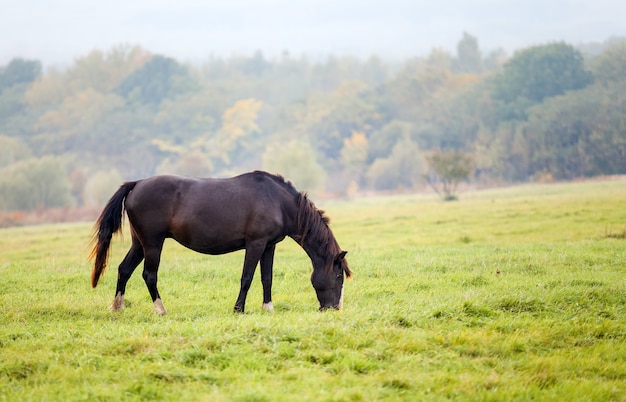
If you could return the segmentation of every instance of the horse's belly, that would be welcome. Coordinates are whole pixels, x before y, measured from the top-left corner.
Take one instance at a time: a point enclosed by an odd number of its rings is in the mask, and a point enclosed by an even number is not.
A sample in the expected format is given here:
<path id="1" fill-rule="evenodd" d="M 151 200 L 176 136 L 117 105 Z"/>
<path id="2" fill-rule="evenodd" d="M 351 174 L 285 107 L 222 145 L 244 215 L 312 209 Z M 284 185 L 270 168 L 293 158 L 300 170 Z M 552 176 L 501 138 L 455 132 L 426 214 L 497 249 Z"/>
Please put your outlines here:
<path id="1" fill-rule="evenodd" d="M 239 239 L 200 239 L 194 238 L 196 239 L 179 238 L 176 236 L 172 236 L 177 242 L 186 247 L 197 252 L 201 253 L 214 255 L 223 254 L 239 250 L 245 248 L 245 241 L 243 238 Z"/>
<path id="2" fill-rule="evenodd" d="M 170 236 L 183 245 L 197 252 L 208 254 L 222 254 L 244 249 L 247 241 L 264 241 L 269 244 L 275 242 L 280 238 L 284 238 L 284 231 L 281 214 L 277 211 L 266 210 L 262 211 L 255 211 L 251 208 L 236 208 L 236 202 L 232 201 L 230 208 L 222 208 L 202 209 L 188 205 L 177 210 L 169 226 Z M 188 213 L 193 210 L 200 211 L 193 216 Z"/>

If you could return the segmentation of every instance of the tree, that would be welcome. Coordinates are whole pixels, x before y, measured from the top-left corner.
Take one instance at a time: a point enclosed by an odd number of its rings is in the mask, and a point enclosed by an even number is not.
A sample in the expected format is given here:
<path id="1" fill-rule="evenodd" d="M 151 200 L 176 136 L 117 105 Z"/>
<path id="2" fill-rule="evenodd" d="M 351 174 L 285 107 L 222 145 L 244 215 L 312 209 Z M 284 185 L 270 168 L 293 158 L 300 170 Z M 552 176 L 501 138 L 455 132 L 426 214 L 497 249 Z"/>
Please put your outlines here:
<path id="1" fill-rule="evenodd" d="M 18 138 L 16 138 L 0 135 L 0 169 L 20 161 L 19 160 L 30 158 L 31 154 L 31 150 Z"/>
<path id="2" fill-rule="evenodd" d="M 437 150 L 425 157 L 429 167 L 428 173 L 425 176 L 427 182 L 445 201 L 449 201 L 458 199 L 455 193 L 457 188 L 458 183 L 468 178 L 473 171 L 473 160 L 471 156 L 461 151 L 447 150 Z"/>
<path id="3" fill-rule="evenodd" d="M 364 133 L 353 131 L 352 136 L 349 138 L 344 139 L 344 145 L 341 151 L 341 160 L 344 167 L 344 172 L 353 187 L 359 185 L 362 180 L 362 178 L 366 164 L 368 153 L 368 141 Z"/>
<path id="4" fill-rule="evenodd" d="M 215 132 L 220 128 L 223 112 L 235 103 L 227 93 L 214 88 L 204 88 L 203 90 L 175 99 L 166 99 L 160 104 L 158 112 L 154 116 L 154 137 L 168 140 L 175 144 L 180 144 L 190 142 L 195 138 L 206 133 Z"/>
<path id="5" fill-rule="evenodd" d="M 99 92 L 105 93 L 110 92 L 120 85 L 123 80 L 136 70 L 142 67 L 151 57 L 147 51 L 139 47 L 132 47 L 125 45 L 119 45 L 106 52 L 95 50 L 84 56 L 77 59 L 75 63 L 64 75 L 66 84 L 72 92 L 77 91 L 81 91 L 87 88 L 91 88 Z"/>
<path id="6" fill-rule="evenodd" d="M 119 172 L 115 168 L 108 171 L 98 171 L 89 177 L 84 186 L 82 197 L 84 206 L 91 207 L 100 208 L 104 206 L 111 196 L 123 182 L 123 180 Z"/>
<path id="7" fill-rule="evenodd" d="M 367 132 L 379 118 L 375 106 L 364 97 L 367 90 L 365 83 L 352 81 L 341 86 L 330 94 L 312 96 L 304 107 L 302 119 L 296 123 L 302 127 L 301 131 L 308 134 L 310 143 L 320 151 L 321 156 L 331 161 L 338 161 L 340 157 L 344 139 L 351 137 L 354 131 Z"/>
<path id="8" fill-rule="evenodd" d="M 389 75 L 389 67 L 377 56 L 373 55 L 368 59 L 362 67 L 360 73 L 360 78 L 370 86 L 374 87 L 380 85 L 388 79 Z"/>
<path id="9" fill-rule="evenodd" d="M 444 86 L 434 94 L 425 112 L 422 120 L 430 125 L 430 139 L 425 134 L 421 129 L 421 137 L 418 144 L 424 149 L 440 148 L 444 149 L 469 149 L 475 139 L 480 123 L 478 110 L 482 103 L 479 92 L 476 88 L 480 78 L 476 75 L 465 74 L 452 77 L 446 81 Z"/>
<path id="10" fill-rule="evenodd" d="M 391 153 L 395 145 L 401 140 L 405 138 L 413 139 L 417 134 L 414 124 L 406 121 L 395 120 L 391 120 L 379 129 L 372 132 L 368 142 L 368 162 L 371 163 L 376 159 L 388 157 Z"/>
<path id="11" fill-rule="evenodd" d="M 41 62 L 32 60 L 27 60 L 18 58 L 13 60 L 5 67 L 0 68 L 0 93 L 6 89 L 19 84 L 29 84 L 35 81 L 41 76 L 42 70 Z"/>
<path id="12" fill-rule="evenodd" d="M 523 126 L 519 122 L 510 121 L 499 125 L 495 130 L 482 130 L 478 132 L 477 139 L 473 147 L 474 159 L 477 176 L 482 179 L 501 180 L 508 182 L 521 181 L 527 181 L 530 177 L 530 158 L 529 141 L 523 130 Z"/>
<path id="13" fill-rule="evenodd" d="M 610 44 L 606 50 L 592 61 L 592 69 L 595 79 L 606 85 L 612 83 L 626 80 L 626 39 Z"/>
<path id="14" fill-rule="evenodd" d="M 486 71 L 501 71 L 502 66 L 507 62 L 508 56 L 505 50 L 501 48 L 499 48 L 489 52 L 483 59 L 483 66 Z"/>
<path id="15" fill-rule="evenodd" d="M 252 75 L 258 77 L 262 77 L 264 73 L 267 69 L 271 68 L 271 64 L 266 61 L 261 51 L 257 50 L 252 57 L 244 62 L 242 68 L 243 72 L 248 75 Z"/>
<path id="16" fill-rule="evenodd" d="M 449 55 L 439 50 L 434 50 L 428 60 L 409 60 L 397 74 L 377 89 L 376 103 L 378 104 L 378 112 L 382 114 L 389 120 L 395 119 L 405 121 L 412 121 L 419 120 L 433 95 L 449 80 L 452 75 L 449 70 Z"/>
<path id="17" fill-rule="evenodd" d="M 205 132 L 178 144 L 172 141 L 158 138 L 152 139 L 151 143 L 157 146 L 160 151 L 169 155 L 159 167 L 160 172 L 176 173 L 197 176 L 204 176 L 215 170 L 225 169 L 231 166 L 234 158 L 242 158 L 248 156 L 251 150 L 247 149 L 255 145 L 253 139 L 260 132 L 257 123 L 258 113 L 263 103 L 254 99 L 245 99 L 237 102 L 222 114 L 222 126 L 218 130 Z M 254 149 L 254 153 L 258 153 L 258 149 Z"/>
<path id="18" fill-rule="evenodd" d="M 0 67 L 0 133 L 12 136 L 24 136 L 24 134 L 29 132 L 33 124 L 33 111 L 28 109 L 27 105 L 24 100 L 24 95 L 28 90 L 30 86 L 40 78 L 41 74 L 41 62 L 21 59 L 14 59 L 5 67 Z"/>
<path id="19" fill-rule="evenodd" d="M 314 193 L 323 190 L 326 178 L 326 173 L 321 165 L 318 163 L 315 150 L 307 143 L 300 141 L 292 141 L 286 144 L 282 143 L 270 144 L 266 149 L 263 155 L 263 168 L 270 172 L 280 174 L 292 181 L 297 188 Z"/>
<path id="20" fill-rule="evenodd" d="M 604 85 L 594 85 L 579 91 L 573 91 L 563 96 L 553 97 L 542 104 L 530 110 L 528 119 L 523 129 L 527 139 L 527 144 L 531 160 L 530 171 L 536 178 L 545 175 L 562 180 L 606 174 L 626 174 L 626 133 L 624 129 L 626 122 L 626 81 L 621 84 L 608 87 Z"/>
<path id="21" fill-rule="evenodd" d="M 127 141 L 129 136 L 123 132 L 111 132 L 112 122 L 111 116 L 114 111 L 122 108 L 124 103 L 123 99 L 112 93 L 103 94 L 90 88 L 68 96 L 55 108 L 48 111 L 41 116 L 37 122 L 37 135 L 35 139 L 40 151 L 47 153 L 82 152 L 87 151 L 96 154 L 105 152 L 109 153 L 118 152 L 126 148 L 123 141 Z"/>
<path id="22" fill-rule="evenodd" d="M 257 123 L 259 111 L 263 104 L 262 102 L 252 98 L 237 101 L 234 105 L 226 110 L 222 116 L 222 126 L 209 143 L 211 147 L 215 147 L 217 152 L 214 156 L 229 165 L 235 155 L 246 148 L 246 143 L 250 143 L 254 136 L 261 131 Z"/>
<path id="23" fill-rule="evenodd" d="M 535 104 L 541 103 L 545 98 L 561 95 L 568 91 L 583 88 L 592 82 L 592 74 L 586 69 L 582 54 L 570 45 L 563 43 L 554 43 L 546 45 L 532 47 L 518 52 L 505 64 L 501 73 L 496 76 L 492 83 L 492 97 L 499 105 L 501 118 L 506 120 L 511 119 L 526 119 L 528 108 Z"/>
<path id="24" fill-rule="evenodd" d="M 394 190 L 401 187 L 410 189 L 415 187 L 419 180 L 423 164 L 420 151 L 418 145 L 409 138 L 406 137 L 399 140 L 388 157 L 376 159 L 369 168 L 366 175 L 370 187 L 379 190 Z"/>
<path id="25" fill-rule="evenodd" d="M 116 90 L 118 94 L 124 97 L 133 103 L 156 106 L 160 104 L 164 99 L 174 98 L 175 96 L 190 92 L 198 88 L 196 84 L 186 68 L 180 65 L 173 59 L 155 54 L 149 61 L 129 75 L 120 83 Z"/>
<path id="26" fill-rule="evenodd" d="M 453 71 L 459 73 L 481 73 L 483 70 L 483 63 L 481 53 L 479 47 L 477 38 L 464 31 L 463 38 L 457 43 L 457 57 L 454 61 L 453 67 Z"/>
<path id="27" fill-rule="evenodd" d="M 547 177 L 563 179 L 581 176 L 626 173 L 626 110 L 626 41 L 615 41 L 583 60 L 579 49 L 560 42 L 524 49 L 508 59 L 504 52 L 482 55 L 476 37 L 464 32 L 453 54 L 434 48 L 428 56 L 409 59 L 402 64 L 387 65 L 375 56 L 366 61 L 351 57 L 335 57 L 313 62 L 285 54 L 277 60 L 270 60 L 261 53 L 226 58 L 212 57 L 200 66 L 186 64 L 133 47 L 123 46 L 106 51 L 93 50 L 64 69 L 47 68 L 42 73 L 39 61 L 17 60 L 0 67 L 0 142 L 0 166 L 8 167 L 33 156 L 63 155 L 69 168 L 74 198 L 80 200 L 90 174 L 113 165 L 124 179 L 134 179 L 166 171 L 199 176 L 222 175 L 274 165 L 280 174 L 297 165 L 292 178 L 308 170 L 332 172 L 325 184 L 327 191 L 341 193 L 363 187 L 389 190 L 419 186 L 426 170 L 422 150 L 460 150 L 475 156 L 476 178 L 483 180 L 524 181 Z M 273 165 L 273 156 L 280 156 L 281 164 Z M 289 159 L 293 152 L 300 160 Z"/>

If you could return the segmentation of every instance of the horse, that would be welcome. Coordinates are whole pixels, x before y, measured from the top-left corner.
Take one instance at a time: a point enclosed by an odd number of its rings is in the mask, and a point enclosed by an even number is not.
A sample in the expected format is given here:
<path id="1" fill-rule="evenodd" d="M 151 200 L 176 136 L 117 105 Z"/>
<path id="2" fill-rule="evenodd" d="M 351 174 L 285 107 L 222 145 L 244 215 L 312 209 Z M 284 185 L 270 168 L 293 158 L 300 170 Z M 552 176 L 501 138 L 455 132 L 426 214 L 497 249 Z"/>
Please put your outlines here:
<path id="1" fill-rule="evenodd" d="M 130 225 L 131 246 L 119 266 L 115 297 L 110 307 L 112 311 L 123 310 L 126 284 L 143 259 L 143 278 L 153 302 L 155 312 L 160 315 L 166 314 L 157 286 L 157 276 L 163 244 L 166 238 L 172 238 L 185 247 L 200 253 L 218 255 L 245 249 L 239 294 L 234 306 L 234 312 L 244 313 L 247 294 L 257 266 L 260 262 L 264 310 L 273 311 L 271 292 L 275 246 L 289 236 L 302 247 L 312 262 L 313 269 L 311 281 L 320 305 L 319 310 L 342 309 L 344 276 L 350 278 L 352 273 L 345 258 L 347 251 L 342 251 L 329 226 L 330 219 L 314 205 L 305 192 L 298 192 L 293 185 L 281 176 L 261 171 L 255 171 L 229 178 L 195 178 L 170 175 L 160 175 L 123 183 L 106 204 L 94 226 L 93 249 L 89 259 L 95 259 L 90 282 L 95 289 L 107 263 L 112 235 L 121 230 L 125 211 Z"/>

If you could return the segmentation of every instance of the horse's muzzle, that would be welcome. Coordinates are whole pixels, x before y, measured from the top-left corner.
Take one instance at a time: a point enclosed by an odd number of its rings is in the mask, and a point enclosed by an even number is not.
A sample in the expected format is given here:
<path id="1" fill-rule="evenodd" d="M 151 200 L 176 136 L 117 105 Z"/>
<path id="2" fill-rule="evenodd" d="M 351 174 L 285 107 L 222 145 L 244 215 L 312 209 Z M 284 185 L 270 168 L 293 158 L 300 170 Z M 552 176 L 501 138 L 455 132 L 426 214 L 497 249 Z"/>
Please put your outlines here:
<path id="1" fill-rule="evenodd" d="M 337 304 L 336 306 L 321 306 L 319 309 L 319 311 L 325 311 L 333 309 L 336 310 L 340 310 L 340 308 Z"/>

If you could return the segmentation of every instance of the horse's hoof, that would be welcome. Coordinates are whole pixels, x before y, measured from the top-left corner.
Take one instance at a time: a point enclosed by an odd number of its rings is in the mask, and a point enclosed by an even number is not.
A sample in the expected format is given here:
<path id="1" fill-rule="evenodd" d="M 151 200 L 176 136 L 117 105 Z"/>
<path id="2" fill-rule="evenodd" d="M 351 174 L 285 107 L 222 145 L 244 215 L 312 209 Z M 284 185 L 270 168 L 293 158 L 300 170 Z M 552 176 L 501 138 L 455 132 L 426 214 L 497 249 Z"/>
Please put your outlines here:
<path id="1" fill-rule="evenodd" d="M 154 302 L 154 309 L 155 313 L 162 316 L 166 315 L 166 311 L 161 300 L 162 299 L 156 299 Z"/>
<path id="2" fill-rule="evenodd" d="M 272 302 L 271 301 L 267 303 L 263 303 L 262 308 L 266 311 L 273 312 L 274 310 Z"/>
<path id="3" fill-rule="evenodd" d="M 244 308 L 240 306 L 235 306 L 233 310 L 234 313 L 242 313 L 240 314 L 244 313 Z"/>
<path id="4" fill-rule="evenodd" d="M 109 310 L 113 312 L 116 311 L 120 311 L 124 309 L 125 308 L 123 296 L 116 296 L 109 308 Z"/>

